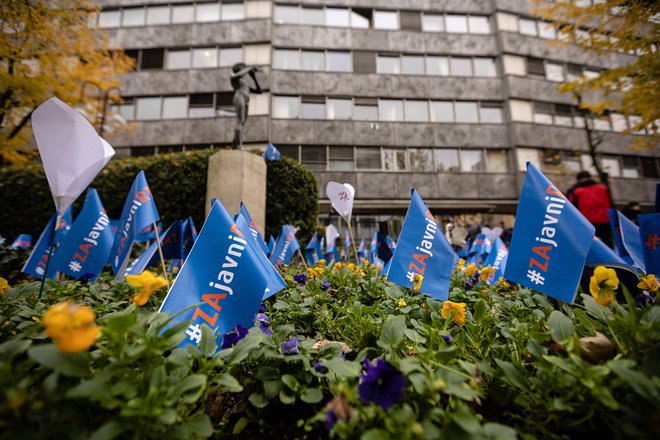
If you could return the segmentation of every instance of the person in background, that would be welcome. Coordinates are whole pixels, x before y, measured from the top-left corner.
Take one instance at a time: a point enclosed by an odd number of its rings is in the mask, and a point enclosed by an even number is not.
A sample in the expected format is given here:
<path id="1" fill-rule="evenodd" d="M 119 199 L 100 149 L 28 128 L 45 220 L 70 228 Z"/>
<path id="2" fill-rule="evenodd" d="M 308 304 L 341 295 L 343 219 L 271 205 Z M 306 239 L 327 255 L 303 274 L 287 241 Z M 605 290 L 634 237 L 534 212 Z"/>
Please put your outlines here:
<path id="1" fill-rule="evenodd" d="M 595 228 L 595 235 L 611 248 L 614 246 L 613 237 L 609 221 L 608 210 L 612 208 L 612 201 L 609 189 L 605 184 L 599 183 L 592 179 L 589 171 L 581 171 L 576 175 L 577 181 L 568 191 L 567 196 L 568 200 L 580 211 Z"/>
<path id="2" fill-rule="evenodd" d="M 641 206 L 639 202 L 633 201 L 630 202 L 623 208 L 622 213 L 635 224 L 639 224 L 638 223 L 637 215 L 641 214 Z"/>

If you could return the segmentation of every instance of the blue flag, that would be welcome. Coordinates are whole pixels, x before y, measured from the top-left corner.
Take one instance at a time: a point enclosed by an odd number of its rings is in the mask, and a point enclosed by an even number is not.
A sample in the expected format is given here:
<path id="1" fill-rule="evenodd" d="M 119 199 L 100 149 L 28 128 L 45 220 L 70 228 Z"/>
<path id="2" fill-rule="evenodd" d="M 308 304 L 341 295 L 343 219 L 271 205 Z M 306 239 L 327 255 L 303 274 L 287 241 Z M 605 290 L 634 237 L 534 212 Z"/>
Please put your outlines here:
<path id="1" fill-rule="evenodd" d="M 184 251 L 182 238 L 183 236 L 183 222 L 177 219 L 163 234 L 159 236 L 164 259 L 173 260 L 184 260 Z M 130 264 L 126 270 L 126 274 L 135 275 L 142 273 L 143 271 L 159 262 L 160 258 L 158 251 L 158 244 L 155 240 L 139 257 Z"/>
<path id="2" fill-rule="evenodd" d="M 125 268 L 136 233 L 151 224 L 159 220 L 159 215 L 145 176 L 144 171 L 140 171 L 136 177 L 126 199 L 120 220 L 120 224 L 109 258 L 109 262 L 116 277 L 123 278 Z"/>
<path id="3" fill-rule="evenodd" d="M 378 231 L 376 231 L 372 237 L 370 244 L 369 255 L 369 259 L 370 263 L 375 265 L 378 258 L 378 254 L 377 237 Z"/>
<path id="4" fill-rule="evenodd" d="M 617 211 L 617 215 L 621 234 L 621 240 L 623 246 L 631 258 L 634 264 L 645 273 L 647 273 L 644 257 L 644 249 L 640 235 L 639 227 L 636 225 L 621 213 Z"/>
<path id="5" fill-rule="evenodd" d="M 653 274 L 660 278 L 660 213 L 652 213 L 638 216 L 640 237 L 643 245 L 643 253 L 645 264 L 645 273 L 649 274 Z"/>
<path id="6" fill-rule="evenodd" d="M 490 275 L 486 281 L 489 285 L 499 280 L 504 274 L 509 253 L 509 250 L 499 236 L 494 239 L 495 240 L 494 244 L 484 263 L 484 266 L 489 266 L 495 270 L 495 273 Z"/>
<path id="7" fill-rule="evenodd" d="M 247 209 L 247 208 L 243 202 L 241 202 L 240 207 L 240 213 L 244 218 L 247 222 L 249 226 L 251 234 L 254 238 L 256 242 L 264 253 L 267 254 L 268 252 L 268 247 L 265 243 L 263 238 L 259 231 L 258 232 L 257 226 L 252 219 Z"/>
<path id="8" fill-rule="evenodd" d="M 351 244 L 349 231 L 345 229 L 344 248 L 344 260 L 346 261 L 349 259 L 350 249 Z"/>
<path id="9" fill-rule="evenodd" d="M 49 257 L 51 242 L 55 248 L 53 254 L 71 229 L 72 217 L 72 209 L 70 206 L 60 219 L 56 228 L 54 242 L 52 239 L 53 235 L 53 226 L 57 219 L 57 212 L 53 215 L 44 229 L 41 234 L 22 270 L 24 272 L 37 278 L 42 279 L 45 272 Z M 52 279 L 56 277 L 58 270 L 56 266 L 52 261 L 48 268 L 47 278 Z"/>
<path id="10" fill-rule="evenodd" d="M 269 239 L 267 256 L 270 257 L 271 254 L 275 247 L 276 242 L 275 238 L 271 235 Z"/>
<path id="11" fill-rule="evenodd" d="M 396 243 L 389 233 L 386 237 L 386 241 L 389 249 L 392 251 L 394 251 L 396 247 Z"/>
<path id="12" fill-rule="evenodd" d="M 376 239 L 377 257 L 385 263 L 387 263 L 392 257 L 393 253 L 389 246 L 385 237 L 378 231 L 376 231 L 375 236 Z"/>
<path id="13" fill-rule="evenodd" d="M 54 254 L 52 263 L 58 271 L 70 276 L 77 278 L 84 276 L 89 277 L 89 281 L 95 281 L 103 270 L 108 258 L 115 236 L 110 225 L 110 220 L 107 215 L 98 194 L 95 189 L 90 188 L 87 192 L 83 207 L 72 226 L 64 241 Z"/>
<path id="14" fill-rule="evenodd" d="M 469 257 L 469 250 L 471 246 L 471 244 L 470 240 L 467 240 L 465 244 L 463 246 L 461 250 L 458 254 L 459 257 L 464 259 Z"/>
<path id="15" fill-rule="evenodd" d="M 286 287 L 286 283 L 279 274 L 268 259 L 263 251 L 256 241 L 248 239 L 248 244 L 255 252 L 258 257 L 258 261 L 262 272 L 266 277 L 267 281 L 267 285 L 264 291 L 262 301 L 274 295 L 281 290 Z M 241 213 L 238 213 L 234 219 L 237 226 L 245 234 L 251 234 L 251 227 Z"/>
<path id="16" fill-rule="evenodd" d="M 619 215 L 617 209 L 609 209 L 608 212 L 609 222 L 611 227 L 615 242 L 615 247 L 617 252 L 619 256 L 631 263 L 633 262 L 623 243 L 621 236 L 621 230 L 619 222 Z"/>
<path id="17" fill-rule="evenodd" d="M 320 245 L 318 238 L 318 232 L 315 232 L 313 236 L 310 240 L 305 249 L 305 255 L 308 265 L 312 266 L 316 265 L 321 257 L 322 253 Z"/>
<path id="18" fill-rule="evenodd" d="M 140 230 L 135 236 L 134 242 L 141 243 L 145 243 L 149 241 L 152 241 L 156 239 L 156 234 L 151 223 L 145 227 Z M 160 222 L 156 225 L 158 226 L 158 231 L 159 235 L 162 235 L 162 225 Z"/>
<path id="19" fill-rule="evenodd" d="M 568 303 L 573 303 L 586 258 L 594 237 L 595 228 L 536 167 L 528 162 L 526 175 L 519 202 L 510 249 L 509 260 L 505 269 L 505 278 Z"/>
<path id="20" fill-rule="evenodd" d="M 14 240 L 9 248 L 12 250 L 21 249 L 25 250 L 32 246 L 32 236 L 29 234 L 19 234 Z M 52 230 L 52 224 L 51 227 Z"/>
<path id="21" fill-rule="evenodd" d="M 276 243 L 273 251 L 270 257 L 270 261 L 276 269 L 282 264 L 289 265 L 295 253 L 301 246 L 295 236 L 295 231 L 294 226 L 286 225 L 281 228 L 281 231 Z"/>
<path id="22" fill-rule="evenodd" d="M 267 150 L 263 153 L 262 157 L 267 160 L 279 160 L 280 158 L 280 153 L 275 147 L 272 143 L 269 142 Z"/>
<path id="23" fill-rule="evenodd" d="M 206 324 L 216 332 L 218 344 L 220 346 L 224 334 L 230 331 L 239 323 L 248 328 L 252 326 L 268 281 L 260 266 L 257 253 L 248 243 L 249 232 L 243 233 L 232 220 L 229 214 L 218 200 L 212 207 L 204 225 L 189 255 L 174 282 L 159 311 L 175 314 L 192 305 L 197 305 L 174 318 L 173 322 L 193 321 L 184 332 L 186 337 L 178 346 L 190 344 L 198 345 L 201 340 L 201 325 Z"/>
<path id="24" fill-rule="evenodd" d="M 585 264 L 594 266 L 601 265 L 605 266 L 625 268 L 629 270 L 636 271 L 633 267 L 625 261 L 610 248 L 601 241 L 598 237 L 594 237 L 594 240 L 588 253 L 586 259 Z"/>
<path id="25" fill-rule="evenodd" d="M 435 298 L 443 301 L 448 299 L 449 287 L 452 271 L 454 252 L 444 236 L 440 227 L 417 192 L 413 188 L 410 203 L 402 228 L 387 276 L 390 281 L 408 288 L 412 288 L 415 274 L 423 275 L 423 279 L 420 292 L 428 294 Z"/>
<path id="26" fill-rule="evenodd" d="M 365 244 L 365 240 L 363 238 L 360 242 L 360 244 L 357 251 L 358 253 L 358 258 L 360 259 L 365 258 L 367 257 Z"/>
<path id="27" fill-rule="evenodd" d="M 183 258 L 186 258 L 190 252 L 194 243 L 197 239 L 197 231 L 194 224 L 192 217 L 188 217 L 183 226 Z"/>

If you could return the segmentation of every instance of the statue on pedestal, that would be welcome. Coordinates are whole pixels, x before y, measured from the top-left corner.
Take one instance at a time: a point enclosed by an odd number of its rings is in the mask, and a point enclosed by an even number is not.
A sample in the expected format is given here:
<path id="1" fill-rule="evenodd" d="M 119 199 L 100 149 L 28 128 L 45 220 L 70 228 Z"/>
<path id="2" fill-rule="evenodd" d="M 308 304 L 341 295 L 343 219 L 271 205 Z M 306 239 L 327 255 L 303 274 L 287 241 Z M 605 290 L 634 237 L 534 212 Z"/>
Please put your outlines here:
<path id="1" fill-rule="evenodd" d="M 242 150 L 243 132 L 248 113 L 249 97 L 250 93 L 262 94 L 262 89 L 256 77 L 257 67 L 247 67 L 244 63 L 237 63 L 232 67 L 231 84 L 234 90 L 234 94 L 232 103 L 236 111 L 237 120 L 234 130 L 234 137 L 232 145 L 234 150 Z"/>

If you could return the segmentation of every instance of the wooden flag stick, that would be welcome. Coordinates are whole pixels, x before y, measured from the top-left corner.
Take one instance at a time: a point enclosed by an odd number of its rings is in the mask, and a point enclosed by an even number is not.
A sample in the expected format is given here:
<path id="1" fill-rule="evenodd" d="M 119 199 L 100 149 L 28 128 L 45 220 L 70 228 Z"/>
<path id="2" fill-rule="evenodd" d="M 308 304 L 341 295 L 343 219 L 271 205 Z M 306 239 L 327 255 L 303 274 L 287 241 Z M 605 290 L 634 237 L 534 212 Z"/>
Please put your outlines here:
<path id="1" fill-rule="evenodd" d="M 61 217 L 58 213 L 52 229 L 52 234 L 50 243 L 49 248 L 48 257 L 42 279 L 38 296 L 38 299 L 41 299 L 47 276 L 49 266 L 51 261 L 55 243 L 55 237 L 57 229 Z"/>
<path id="2" fill-rule="evenodd" d="M 168 289 L 169 291 L 170 286 L 164 259 L 161 245 L 159 236 L 158 229 L 156 222 L 153 223 L 153 224 L 156 237 L 156 240 L 162 266 L 164 277 L 167 283 Z"/>
<path id="3" fill-rule="evenodd" d="M 298 251 L 299 255 L 303 264 L 308 271 L 309 269 L 309 268 L 299 246 Z"/>
<path id="4" fill-rule="evenodd" d="M 358 266 L 361 265 L 360 258 L 359 258 L 356 245 L 351 226 L 350 222 L 347 222 L 349 233 L 355 254 L 356 258 L 356 263 L 357 261 Z"/>

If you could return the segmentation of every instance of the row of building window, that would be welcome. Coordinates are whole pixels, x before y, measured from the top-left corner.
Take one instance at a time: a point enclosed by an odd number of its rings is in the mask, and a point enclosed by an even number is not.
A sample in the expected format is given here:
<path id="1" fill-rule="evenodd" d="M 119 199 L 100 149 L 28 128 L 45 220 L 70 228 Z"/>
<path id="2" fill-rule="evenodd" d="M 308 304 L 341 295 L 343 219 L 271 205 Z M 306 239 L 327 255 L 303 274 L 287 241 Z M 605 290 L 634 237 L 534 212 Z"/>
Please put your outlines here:
<path id="1" fill-rule="evenodd" d="M 274 22 L 278 24 L 299 24 L 313 26 L 346 27 L 361 29 L 401 30 L 432 32 L 487 34 L 491 33 L 491 29 L 488 16 L 430 13 L 415 11 L 378 10 L 366 8 L 349 8 L 322 6 L 316 7 L 296 5 L 289 5 L 277 4 L 274 10 Z"/>
<path id="2" fill-rule="evenodd" d="M 591 156 L 582 152 L 548 149 L 539 149 L 519 147 L 515 149 L 517 157 L 519 171 L 525 171 L 525 165 L 528 160 L 538 168 L 549 174 L 557 174 L 572 175 L 583 170 L 589 171 L 593 175 L 597 175 Z M 660 159 L 648 157 L 602 155 L 598 159 L 601 167 L 610 177 L 621 178 L 660 178 Z"/>
<path id="3" fill-rule="evenodd" d="M 277 145 L 281 153 L 298 161 L 315 171 L 352 171 L 356 170 L 412 172 L 428 172 L 505 173 L 509 172 L 508 150 L 490 149 L 425 148 L 356 147 L 346 146 L 284 145 Z"/>
<path id="4" fill-rule="evenodd" d="M 550 81 L 557 82 L 574 81 L 583 76 L 590 79 L 595 78 L 601 75 L 603 71 L 601 69 L 586 67 L 578 64 L 558 62 L 531 57 L 524 57 L 515 55 L 503 54 L 503 60 L 504 72 L 507 74 L 543 78 Z"/>
<path id="5" fill-rule="evenodd" d="M 235 64 L 241 62 L 251 65 L 270 65 L 270 46 L 265 44 L 255 44 L 251 45 L 226 47 L 211 46 L 207 47 L 179 48 L 127 49 L 124 53 L 135 60 L 135 71 L 162 69 L 168 70 L 191 69 L 199 69 L 225 67 L 230 67 Z"/>
<path id="6" fill-rule="evenodd" d="M 165 5 L 153 5 L 132 7 L 128 6 L 118 9 L 106 9 L 98 14 L 97 23 L 100 28 L 137 27 L 144 26 L 193 23 L 200 23 L 242 20 L 246 18 L 245 4 L 241 1 L 225 1 L 221 2 L 211 2 Z"/>
<path id="7" fill-rule="evenodd" d="M 460 123 L 503 123 L 502 104 L 498 102 L 454 101 L 440 101 L 389 99 L 373 98 L 328 98 L 321 96 L 273 96 L 273 107 L 272 112 L 273 118 L 300 119 L 331 119 L 385 121 Z"/>

